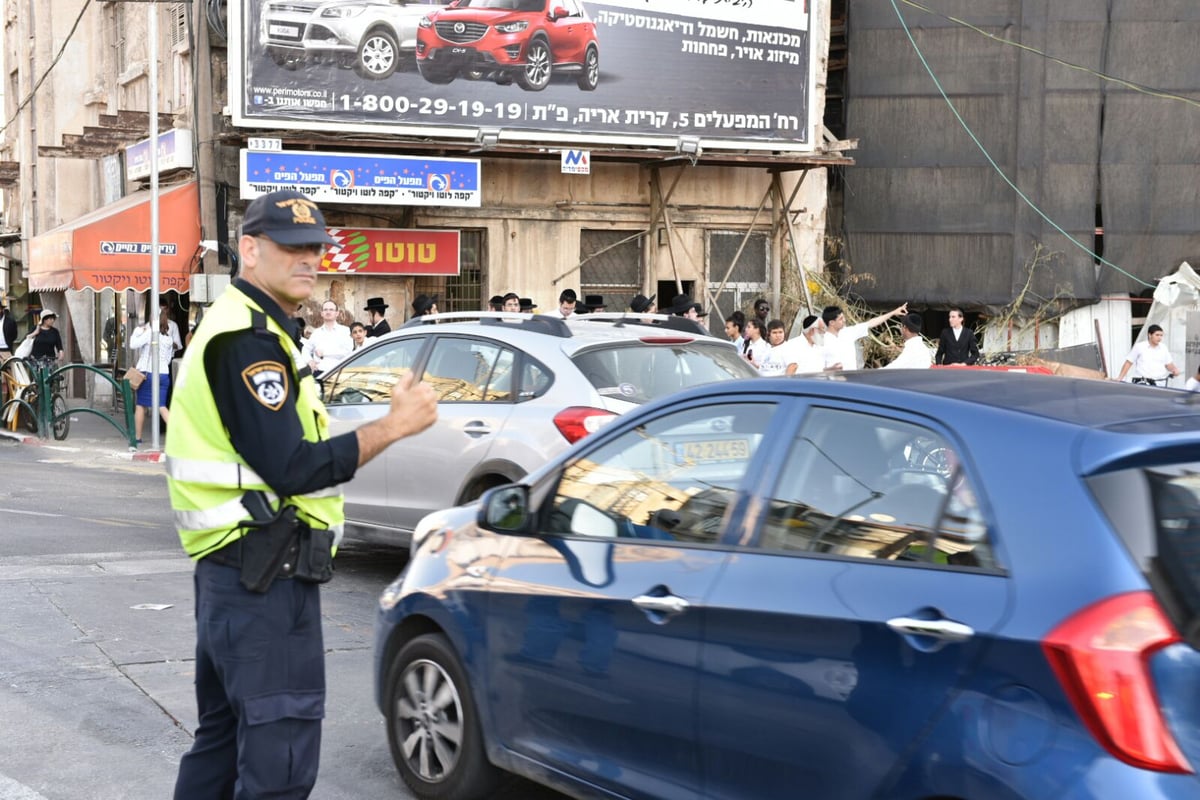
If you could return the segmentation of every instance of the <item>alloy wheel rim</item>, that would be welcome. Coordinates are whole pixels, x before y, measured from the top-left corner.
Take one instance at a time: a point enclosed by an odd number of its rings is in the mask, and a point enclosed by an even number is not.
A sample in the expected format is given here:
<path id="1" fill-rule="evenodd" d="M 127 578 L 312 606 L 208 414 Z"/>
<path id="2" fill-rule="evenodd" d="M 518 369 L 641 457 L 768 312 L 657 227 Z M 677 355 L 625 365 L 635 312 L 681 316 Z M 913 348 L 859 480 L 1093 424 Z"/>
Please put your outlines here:
<path id="1" fill-rule="evenodd" d="M 365 68 L 373 74 L 379 74 L 386 71 L 391 65 L 393 58 L 392 50 L 386 41 L 376 37 L 371 37 L 363 49 L 363 63 Z"/>
<path id="2" fill-rule="evenodd" d="M 548 49 L 539 43 L 531 51 L 529 55 L 529 62 L 526 68 L 526 76 L 532 84 L 540 86 L 548 82 L 549 76 L 549 63 L 550 57 Z"/>
<path id="3" fill-rule="evenodd" d="M 442 667 L 434 661 L 421 659 L 408 664 L 401 677 L 396 698 L 395 729 L 404 757 L 411 770 L 423 780 L 433 783 L 443 780 L 452 773 L 461 755 L 464 733 L 462 701 L 454 682 Z"/>

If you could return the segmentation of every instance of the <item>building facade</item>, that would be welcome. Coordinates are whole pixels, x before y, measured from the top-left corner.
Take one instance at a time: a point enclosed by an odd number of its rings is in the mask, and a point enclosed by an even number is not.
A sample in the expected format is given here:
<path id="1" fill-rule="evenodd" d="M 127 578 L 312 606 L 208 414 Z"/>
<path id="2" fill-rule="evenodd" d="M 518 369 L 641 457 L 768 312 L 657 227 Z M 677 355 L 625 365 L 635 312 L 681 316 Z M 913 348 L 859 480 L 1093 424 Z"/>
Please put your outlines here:
<path id="1" fill-rule="evenodd" d="M 407 319 L 416 294 L 438 295 L 439 310 L 481 310 L 491 295 L 514 291 L 551 311 L 562 288 L 603 296 L 610 311 L 623 309 L 634 294 L 657 294 L 661 304 L 684 292 L 716 311 L 709 319 L 718 331 L 724 315 L 762 295 L 795 314 L 807 301 L 784 291 L 788 274 L 822 270 L 827 167 L 851 163 L 843 146 L 827 146 L 819 124 L 804 122 L 805 147 L 784 142 L 773 150 L 771 136 L 728 134 L 713 138 L 662 135 L 658 119 L 624 113 L 613 134 L 597 136 L 562 126 L 545 134 L 465 126 L 398 125 L 392 128 L 307 121 L 292 105 L 258 119 L 252 113 L 262 70 L 277 70 L 282 86 L 313 87 L 336 80 L 380 98 L 385 85 L 419 87 L 425 100 L 475 91 L 497 96 L 501 111 L 567 91 L 554 82 L 543 95 L 520 89 L 504 76 L 468 73 L 446 89 L 426 81 L 407 50 L 396 75 L 371 75 L 362 62 L 314 56 L 301 63 L 278 54 L 269 41 L 271 4 L 261 2 L 165 4 L 4 0 L 5 128 L 0 135 L 0 186 L 5 194 L 0 244 L 7 266 L 4 288 L 19 316 L 50 306 L 60 313 L 72 360 L 101 364 L 119 360 L 104 334 L 106 322 L 143 319 L 152 294 L 152 239 L 159 244 L 157 291 L 184 325 L 222 285 L 200 276 L 228 274 L 235 266 L 238 228 L 247 201 L 246 152 L 263 148 L 321 159 L 332 153 L 379 159 L 457 159 L 477 165 L 479 184 L 475 204 L 376 202 L 360 196 L 321 202 L 331 229 L 373 232 L 389 241 L 430 231 L 457 232 L 458 251 L 453 268 L 431 274 L 394 258 L 360 269 L 331 265 L 305 315 L 315 322 L 321 301 L 330 297 L 343 308 L 342 322 L 364 318 L 367 298 L 384 296 L 393 328 Z M 805 102 L 822 109 L 829 26 L 828 6 L 787 0 L 787 10 L 806 15 L 803 42 L 813 59 L 795 69 L 795 80 L 812 84 Z M 778 67 L 740 67 L 743 48 L 717 41 L 737 34 L 734 24 L 686 23 L 707 58 L 724 58 L 738 68 L 789 79 Z M 642 30 L 631 16 L 611 8 L 594 10 L 602 54 L 620 27 Z M 601 97 L 623 67 L 619 59 L 599 63 L 599 89 L 568 88 L 583 98 Z M 159 136 L 156 191 L 147 162 L 152 113 Z M 668 92 L 648 81 L 638 91 L 649 103 Z M 361 31 L 360 53 L 387 38 Z M 702 92 L 710 78 L 697 73 L 680 79 Z M 758 115 L 736 124 L 761 125 Z M 379 253 L 401 253 L 393 243 Z"/>

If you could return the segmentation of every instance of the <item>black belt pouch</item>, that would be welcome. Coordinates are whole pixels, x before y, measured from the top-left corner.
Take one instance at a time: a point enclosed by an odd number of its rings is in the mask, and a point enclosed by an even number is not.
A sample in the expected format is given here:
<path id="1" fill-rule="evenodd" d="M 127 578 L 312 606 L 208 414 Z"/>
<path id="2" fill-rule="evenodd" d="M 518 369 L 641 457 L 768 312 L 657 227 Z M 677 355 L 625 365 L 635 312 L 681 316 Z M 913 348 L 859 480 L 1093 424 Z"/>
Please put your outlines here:
<path id="1" fill-rule="evenodd" d="M 241 540 L 242 558 L 240 582 L 248 591 L 265 594 L 289 557 L 289 553 L 294 553 L 299 533 L 295 507 L 284 507 L 278 518 L 267 523 L 253 526 Z"/>
<path id="2" fill-rule="evenodd" d="M 295 574 L 295 579 L 315 583 L 326 583 L 333 578 L 333 559 L 332 550 L 334 539 L 334 532 L 329 530 L 313 529 L 306 525 L 301 525 L 300 536 L 300 545 Z"/>

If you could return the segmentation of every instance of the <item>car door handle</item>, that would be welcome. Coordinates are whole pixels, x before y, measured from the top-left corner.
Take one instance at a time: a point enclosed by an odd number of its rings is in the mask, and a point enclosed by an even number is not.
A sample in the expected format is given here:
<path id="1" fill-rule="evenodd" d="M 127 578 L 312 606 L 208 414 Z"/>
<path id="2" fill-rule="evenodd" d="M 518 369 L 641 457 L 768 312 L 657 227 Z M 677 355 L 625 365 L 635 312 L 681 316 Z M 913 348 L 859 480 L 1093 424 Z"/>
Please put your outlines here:
<path id="1" fill-rule="evenodd" d="M 668 616 L 677 615 L 687 610 L 691 605 L 685 598 L 673 595 L 658 596 L 642 595 L 632 599 L 633 604 L 644 610 Z"/>
<path id="2" fill-rule="evenodd" d="M 483 421 L 478 420 L 464 424 L 463 432 L 469 435 L 484 435 L 492 433 L 492 427 Z"/>
<path id="3" fill-rule="evenodd" d="M 928 620 L 905 617 L 897 617 L 887 621 L 887 625 L 891 630 L 904 635 L 911 635 L 924 636 L 950 642 L 956 642 L 968 640 L 974 636 L 975 632 L 969 625 L 945 619 Z"/>

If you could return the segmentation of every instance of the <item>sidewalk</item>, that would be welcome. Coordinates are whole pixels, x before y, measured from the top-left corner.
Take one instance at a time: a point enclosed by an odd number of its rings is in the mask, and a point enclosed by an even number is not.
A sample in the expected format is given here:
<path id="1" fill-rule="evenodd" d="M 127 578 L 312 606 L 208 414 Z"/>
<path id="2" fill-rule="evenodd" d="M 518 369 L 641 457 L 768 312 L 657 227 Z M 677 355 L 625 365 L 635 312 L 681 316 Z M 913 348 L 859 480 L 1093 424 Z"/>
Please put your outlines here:
<path id="1" fill-rule="evenodd" d="M 159 436 L 159 450 L 154 450 L 150 441 L 150 420 L 146 424 L 146 441 L 135 449 L 130 448 L 126 439 L 113 424 L 94 413 L 75 411 L 85 400 L 71 400 L 72 412 L 69 434 L 65 440 L 57 441 L 53 437 L 41 438 L 40 434 L 31 434 L 23 426 L 15 432 L 0 426 L 0 437 L 26 445 L 43 447 L 58 454 L 67 454 L 69 458 L 84 461 L 102 459 L 157 463 L 163 460 L 162 448 L 165 442 L 165 433 Z M 106 407 L 104 412 L 116 415 Z"/>

